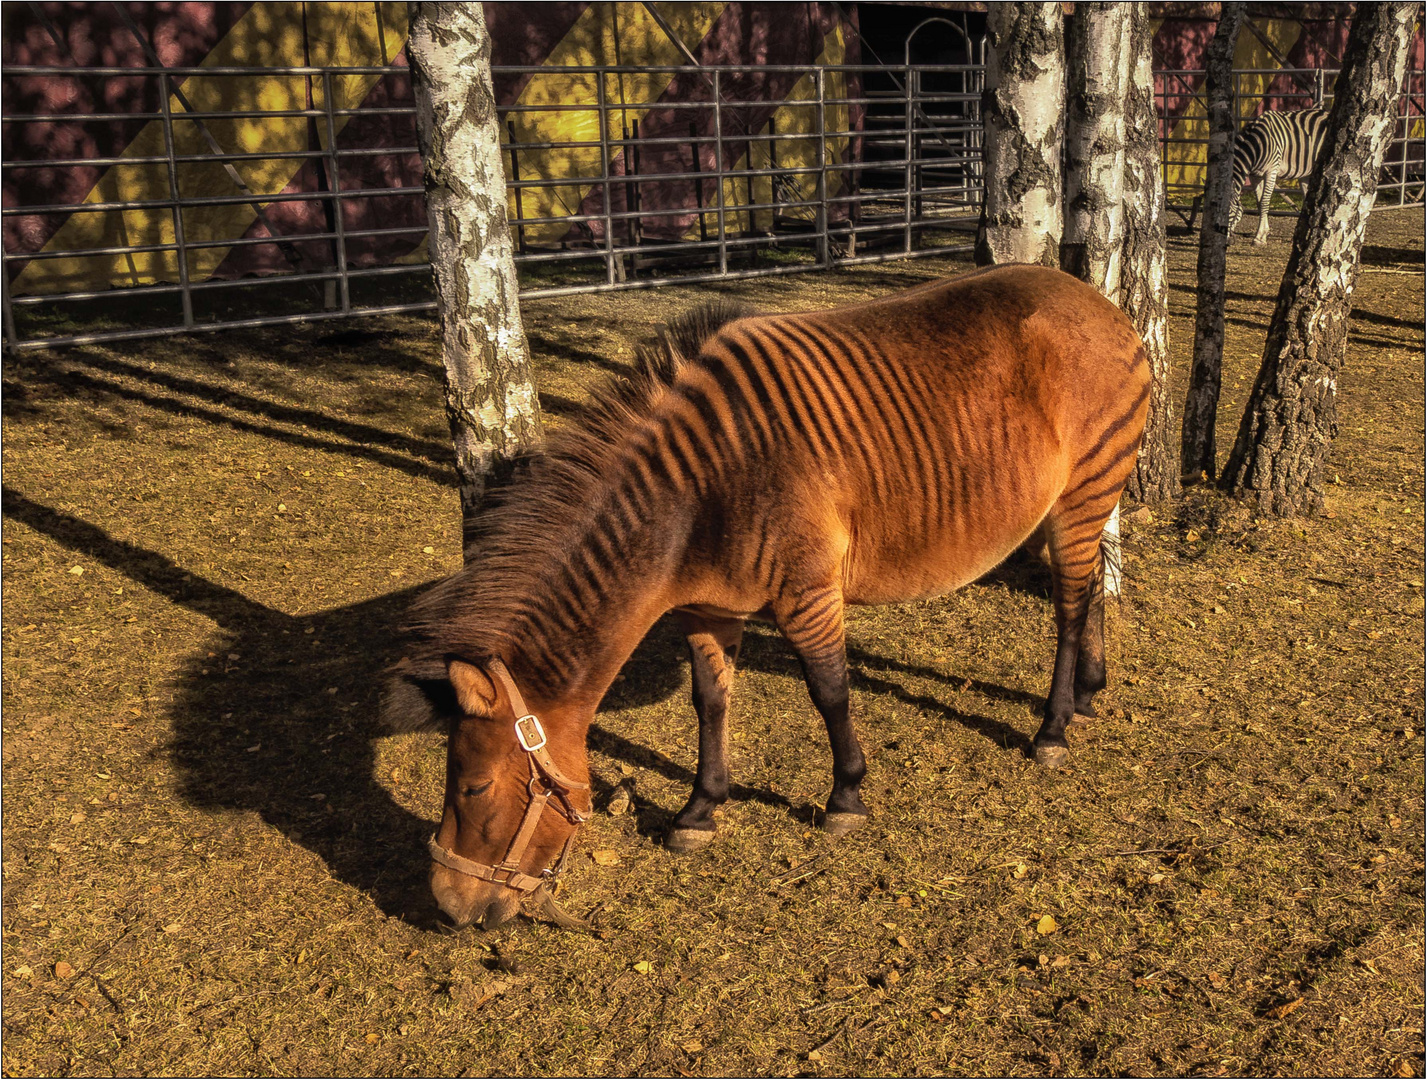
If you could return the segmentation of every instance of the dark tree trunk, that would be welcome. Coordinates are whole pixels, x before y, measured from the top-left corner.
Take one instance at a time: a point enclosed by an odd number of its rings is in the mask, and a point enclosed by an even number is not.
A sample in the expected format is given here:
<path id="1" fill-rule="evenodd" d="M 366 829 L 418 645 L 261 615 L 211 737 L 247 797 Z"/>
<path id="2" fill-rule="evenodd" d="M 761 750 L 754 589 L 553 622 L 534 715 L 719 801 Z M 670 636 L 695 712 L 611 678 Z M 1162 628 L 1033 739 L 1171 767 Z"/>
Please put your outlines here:
<path id="1" fill-rule="evenodd" d="M 1192 365 L 1182 424 L 1180 471 L 1184 483 L 1214 480 L 1216 473 L 1215 421 L 1219 402 L 1224 334 L 1224 296 L 1230 203 L 1232 192 L 1234 133 L 1232 67 L 1235 45 L 1248 6 L 1243 3 L 1225 3 L 1206 57 L 1206 91 L 1209 125 L 1208 168 L 1203 225 L 1200 236 L 1197 270 L 1197 306 Z"/>
<path id="2" fill-rule="evenodd" d="M 518 289 L 507 211 L 506 187 L 490 64 L 491 45 L 481 4 L 469 3 L 412 3 L 408 52 L 412 69 L 426 192 L 430 255 L 435 277 L 442 335 L 446 407 L 454 444 L 466 541 L 492 481 L 508 473 L 518 455 L 541 440 L 541 417 L 518 302 Z"/>
<path id="3" fill-rule="evenodd" d="M 1167 500 L 1179 495 L 1178 467 L 1172 444 L 1172 411 L 1169 390 L 1169 358 L 1167 342 L 1167 300 L 1165 202 L 1158 116 L 1154 98 L 1152 36 L 1147 2 L 1130 3 L 1127 35 L 1132 47 L 1131 70 L 1126 102 L 1126 147 L 1124 189 L 1124 235 L 1121 274 L 1120 304 L 1143 340 L 1153 376 L 1150 407 L 1136 468 L 1127 484 L 1126 493 L 1143 502 Z"/>
<path id="4" fill-rule="evenodd" d="M 1336 388 L 1345 352 L 1352 296 L 1363 238 L 1387 146 L 1391 142 L 1412 33 L 1421 4 L 1393 2 L 1358 5 L 1335 95 L 1326 142 L 1299 219 L 1256 381 L 1220 483 L 1233 494 L 1253 498 L 1261 511 L 1284 516 L 1321 510 L 1324 461 L 1336 431 Z"/>
<path id="5" fill-rule="evenodd" d="M 977 244 L 977 260 L 980 265 L 1019 262 L 1058 266 L 1062 231 L 1062 157 L 1064 94 L 1064 42 L 1062 9 L 1058 3 L 1000 3 L 991 6 L 986 17 L 992 48 L 988 53 L 983 108 L 985 139 L 985 196 Z"/>

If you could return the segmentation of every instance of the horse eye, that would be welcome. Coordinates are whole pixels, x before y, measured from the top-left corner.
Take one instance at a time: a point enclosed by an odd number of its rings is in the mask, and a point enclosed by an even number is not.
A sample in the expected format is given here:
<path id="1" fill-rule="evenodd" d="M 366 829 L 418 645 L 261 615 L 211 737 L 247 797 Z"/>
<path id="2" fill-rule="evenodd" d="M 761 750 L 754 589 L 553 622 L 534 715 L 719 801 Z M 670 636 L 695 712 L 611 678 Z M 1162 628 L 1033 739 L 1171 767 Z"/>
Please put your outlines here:
<path id="1" fill-rule="evenodd" d="M 492 784 L 491 780 L 484 781 L 486 782 L 471 786 L 464 786 L 461 790 L 461 796 L 469 798 L 478 796 L 489 790 Z"/>

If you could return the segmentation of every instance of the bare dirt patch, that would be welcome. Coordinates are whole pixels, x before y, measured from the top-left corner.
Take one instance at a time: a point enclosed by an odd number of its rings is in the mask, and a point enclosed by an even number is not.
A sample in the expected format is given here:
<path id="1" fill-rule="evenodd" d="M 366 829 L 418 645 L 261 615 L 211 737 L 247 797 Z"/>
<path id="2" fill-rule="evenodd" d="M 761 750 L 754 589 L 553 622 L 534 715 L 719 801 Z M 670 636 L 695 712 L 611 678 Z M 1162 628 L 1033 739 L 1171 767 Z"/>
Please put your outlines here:
<path id="1" fill-rule="evenodd" d="M 682 647 L 658 626 L 609 694 L 590 744 L 599 794 L 632 776 L 634 812 L 596 817 L 569 877 L 572 908 L 600 906 L 598 938 L 527 923 L 491 933 L 443 930 L 425 889 L 425 841 L 438 810 L 445 748 L 436 736 L 379 737 L 374 676 L 391 654 L 390 626 L 417 589 L 460 564 L 433 323 L 405 318 L 29 354 L 4 366 L 4 1071 L 12 1074 L 361 1072 L 382 1074 L 1421 1073 L 1423 1045 L 1423 227 L 1419 210 L 1373 217 L 1342 388 L 1327 517 L 1278 523 L 1203 491 L 1129 529 L 1127 597 L 1111 614 L 1110 684 L 1101 718 L 1072 727 L 1073 767 L 1049 774 L 1025 759 L 1051 669 L 1052 625 L 1044 571 L 1015 562 L 952 597 L 854 613 L 850 625 L 855 714 L 871 759 L 868 827 L 835 845 L 809 825 L 830 780 L 824 738 L 787 648 L 766 629 L 750 632 L 735 697 L 734 794 L 712 848 L 681 859 L 657 843 L 692 782 L 696 740 Z M 878 295 L 961 268 L 947 259 L 863 271 L 541 302 L 526 308 L 548 416 L 567 420 L 594 378 L 621 365 L 657 322 L 720 291 L 772 308 L 814 308 Z M 1232 248 L 1221 459 L 1236 428 L 1289 248 L 1285 221 L 1272 244 Z M 1173 342 L 1181 384 L 1192 337 L 1194 236 L 1171 236 Z"/>

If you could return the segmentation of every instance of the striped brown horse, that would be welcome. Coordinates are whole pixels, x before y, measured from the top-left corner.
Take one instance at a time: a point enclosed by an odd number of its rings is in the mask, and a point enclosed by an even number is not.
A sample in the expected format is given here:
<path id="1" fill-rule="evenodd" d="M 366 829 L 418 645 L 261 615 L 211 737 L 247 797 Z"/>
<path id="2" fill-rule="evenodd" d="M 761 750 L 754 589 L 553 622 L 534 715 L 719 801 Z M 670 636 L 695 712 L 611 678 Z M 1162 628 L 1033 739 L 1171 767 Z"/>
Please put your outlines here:
<path id="1" fill-rule="evenodd" d="M 417 601 L 404 658 L 390 679 L 384 708 L 391 727 L 450 726 L 444 814 L 431 846 L 434 895 L 457 924 L 501 922 L 564 854 L 589 805 L 586 734 L 603 695 L 646 632 L 666 612 L 678 610 L 691 653 L 700 750 L 695 785 L 668 838 L 670 848 L 690 851 L 714 836 L 714 811 L 728 796 L 726 709 L 745 619 L 771 618 L 795 651 L 831 742 L 833 780 L 823 827 L 840 834 L 864 821 L 864 757 L 850 720 L 844 606 L 900 602 L 946 593 L 985 574 L 1038 531 L 1049 549 L 1058 640 L 1044 721 L 1033 743 L 1037 760 L 1052 768 L 1067 760 L 1066 723 L 1105 685 L 1101 535 L 1134 463 L 1145 420 L 1151 378 L 1142 345 L 1127 319 L 1095 290 L 1057 270 L 1007 265 L 932 284 L 878 301 L 814 313 L 765 315 L 714 307 L 684 319 L 641 357 L 636 375 L 605 388 L 585 417 L 557 435 L 482 520 L 467 565 Z"/>

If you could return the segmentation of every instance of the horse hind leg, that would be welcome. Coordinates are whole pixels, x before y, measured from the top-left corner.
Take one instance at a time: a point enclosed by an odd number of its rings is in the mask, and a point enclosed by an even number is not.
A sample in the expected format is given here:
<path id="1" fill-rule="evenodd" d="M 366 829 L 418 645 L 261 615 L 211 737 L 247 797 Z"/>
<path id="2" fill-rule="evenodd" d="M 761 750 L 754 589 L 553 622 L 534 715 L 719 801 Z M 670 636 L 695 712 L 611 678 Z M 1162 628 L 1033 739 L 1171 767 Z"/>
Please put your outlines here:
<path id="1" fill-rule="evenodd" d="M 1046 529 L 1053 580 L 1053 600 L 1057 629 L 1057 647 L 1050 691 L 1047 697 L 1042 725 L 1032 744 L 1037 762 L 1052 769 L 1066 764 L 1070 752 L 1064 729 L 1076 713 L 1094 716 L 1093 696 L 1105 686 L 1103 611 L 1104 605 L 1102 541 L 1104 528 L 1119 498 L 1119 485 L 1111 491 L 1101 491 L 1090 497 L 1063 497 L 1053 510 Z"/>
<path id="2" fill-rule="evenodd" d="M 686 853 L 701 849 L 713 839 L 716 829 L 714 813 L 727 799 L 729 790 L 727 716 L 734 671 L 744 628 L 744 620 L 681 613 L 691 660 L 694 706 L 699 722 L 699 758 L 693 790 L 687 803 L 676 817 L 666 839 L 666 846 L 672 851 Z"/>

